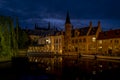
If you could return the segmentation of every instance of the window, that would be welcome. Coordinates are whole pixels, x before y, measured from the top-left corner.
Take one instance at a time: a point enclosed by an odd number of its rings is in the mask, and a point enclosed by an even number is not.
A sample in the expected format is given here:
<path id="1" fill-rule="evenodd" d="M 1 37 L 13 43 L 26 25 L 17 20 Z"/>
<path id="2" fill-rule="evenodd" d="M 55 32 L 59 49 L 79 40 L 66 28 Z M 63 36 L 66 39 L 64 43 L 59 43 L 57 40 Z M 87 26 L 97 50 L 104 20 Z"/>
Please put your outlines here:
<path id="1" fill-rule="evenodd" d="M 99 40 L 99 44 L 102 44 L 102 40 Z"/>
<path id="2" fill-rule="evenodd" d="M 54 39 L 54 44 L 56 41 L 56 39 Z"/>
<path id="3" fill-rule="evenodd" d="M 82 42 L 81 38 L 80 40 L 79 38 L 79 42 Z"/>
<path id="4" fill-rule="evenodd" d="M 119 43 L 119 40 L 117 40 L 117 43 Z"/>
<path id="5" fill-rule="evenodd" d="M 59 43 L 61 43 L 61 39 L 59 39 Z"/>
<path id="6" fill-rule="evenodd" d="M 109 41 L 112 43 L 112 40 Z"/>
<path id="7" fill-rule="evenodd" d="M 72 43 L 74 43 L 74 40 L 72 40 Z"/>
<path id="8" fill-rule="evenodd" d="M 93 36 L 92 41 L 95 42 L 96 40 L 95 36 L 94 38 Z"/>
<path id="9" fill-rule="evenodd" d="M 119 42 L 119 40 L 115 40 L 115 43 L 118 44 Z"/>
<path id="10" fill-rule="evenodd" d="M 99 46 L 99 48 L 102 48 L 102 46 Z"/>
<path id="11" fill-rule="evenodd" d="M 75 35 L 78 36 L 78 34 L 79 33 L 75 32 Z"/>
<path id="12" fill-rule="evenodd" d="M 46 39 L 46 43 L 49 44 L 51 42 L 50 39 Z"/>
<path id="13" fill-rule="evenodd" d="M 78 50 L 78 48 L 76 46 L 75 49 L 76 53 Z"/>
<path id="14" fill-rule="evenodd" d="M 104 36 L 107 36 L 107 34 L 108 33 L 104 32 Z"/>
<path id="15" fill-rule="evenodd" d="M 56 43 L 58 43 L 58 39 L 56 39 Z"/>
<path id="16" fill-rule="evenodd" d="M 102 46 L 99 46 L 98 49 L 99 52 L 103 51 L 102 50 Z"/>
<path id="17" fill-rule="evenodd" d="M 78 40 L 76 38 L 75 43 L 78 43 Z"/>
<path id="18" fill-rule="evenodd" d="M 86 39 L 84 37 L 83 42 L 86 42 Z"/>
<path id="19" fill-rule="evenodd" d="M 119 30 L 115 31 L 115 35 L 119 35 L 119 31 L 117 31 Z"/>

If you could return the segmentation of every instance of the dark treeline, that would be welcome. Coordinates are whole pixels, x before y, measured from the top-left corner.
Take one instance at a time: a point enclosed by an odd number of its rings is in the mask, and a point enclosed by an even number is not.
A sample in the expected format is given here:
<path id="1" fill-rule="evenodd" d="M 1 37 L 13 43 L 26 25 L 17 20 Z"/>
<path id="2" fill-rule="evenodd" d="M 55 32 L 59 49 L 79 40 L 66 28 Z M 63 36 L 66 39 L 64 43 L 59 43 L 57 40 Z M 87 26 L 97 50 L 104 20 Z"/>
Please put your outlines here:
<path id="1" fill-rule="evenodd" d="M 0 16 L 0 56 L 9 56 L 7 55 L 15 56 L 19 48 L 20 49 L 27 48 L 29 38 L 28 37 L 28 36 L 24 30 L 23 31 L 19 25 L 19 22 L 17 17 L 15 20 L 9 16 Z M 14 22 L 16 22 L 16 25 L 14 25 Z"/>
<path id="2" fill-rule="evenodd" d="M 24 30 L 20 27 L 18 18 L 16 18 L 16 27 L 15 28 L 16 38 L 18 45 L 18 49 L 23 49 L 27 48 L 30 43 L 30 40 L 28 35 L 26 31 L 27 30 Z"/>

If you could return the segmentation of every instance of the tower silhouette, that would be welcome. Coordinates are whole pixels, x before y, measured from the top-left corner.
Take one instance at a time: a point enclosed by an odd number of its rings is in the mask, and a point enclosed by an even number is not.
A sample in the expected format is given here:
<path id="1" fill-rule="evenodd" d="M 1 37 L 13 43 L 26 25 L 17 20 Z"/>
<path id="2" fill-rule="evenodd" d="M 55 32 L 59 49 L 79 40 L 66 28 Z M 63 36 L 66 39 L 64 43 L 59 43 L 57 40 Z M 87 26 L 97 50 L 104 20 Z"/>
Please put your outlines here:
<path id="1" fill-rule="evenodd" d="M 65 24 L 65 51 L 68 52 L 70 51 L 71 39 L 71 32 L 72 26 L 70 21 L 69 12 L 67 12 Z"/>

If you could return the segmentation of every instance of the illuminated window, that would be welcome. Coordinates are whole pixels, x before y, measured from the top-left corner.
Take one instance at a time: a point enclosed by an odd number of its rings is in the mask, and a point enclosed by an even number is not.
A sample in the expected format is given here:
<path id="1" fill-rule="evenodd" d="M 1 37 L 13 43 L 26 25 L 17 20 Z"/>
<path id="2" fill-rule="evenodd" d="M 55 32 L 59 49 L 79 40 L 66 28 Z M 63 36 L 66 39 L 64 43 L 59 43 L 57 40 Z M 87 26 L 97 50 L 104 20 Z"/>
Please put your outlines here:
<path id="1" fill-rule="evenodd" d="M 101 49 L 102 47 L 103 46 L 98 47 Z"/>
<path id="2" fill-rule="evenodd" d="M 95 36 L 94 38 L 93 36 L 92 41 L 95 42 L 96 40 Z"/>
<path id="3" fill-rule="evenodd" d="M 46 39 L 46 43 L 51 43 L 50 39 Z"/>
<path id="4" fill-rule="evenodd" d="M 102 51 L 102 46 L 99 46 L 98 51 L 102 52 L 100 51 Z"/>
<path id="5" fill-rule="evenodd" d="M 102 44 L 102 40 L 101 41 L 100 39 L 99 44 Z"/>

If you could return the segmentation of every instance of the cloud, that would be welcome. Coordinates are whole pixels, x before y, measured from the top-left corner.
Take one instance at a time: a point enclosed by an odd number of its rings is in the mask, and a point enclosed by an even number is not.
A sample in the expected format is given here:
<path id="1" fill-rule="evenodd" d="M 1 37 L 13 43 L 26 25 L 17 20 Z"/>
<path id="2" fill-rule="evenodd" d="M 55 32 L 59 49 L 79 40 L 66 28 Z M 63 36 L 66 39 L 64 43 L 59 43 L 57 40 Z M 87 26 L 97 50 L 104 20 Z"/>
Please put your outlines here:
<path id="1" fill-rule="evenodd" d="M 7 3 L 8 2 L 4 0 L 0 0 L 0 8 L 6 7 L 5 6 Z"/>
<path id="2" fill-rule="evenodd" d="M 16 9 L 9 7 L 5 7 L 6 10 L 11 12 L 11 13 L 23 15 L 24 13 L 24 15 L 27 14 L 26 12 L 21 9 Z"/>
<path id="3" fill-rule="evenodd" d="M 64 20 L 55 18 L 45 18 L 41 20 L 43 20 L 43 21 L 56 23 L 64 23 Z"/>
<path id="4" fill-rule="evenodd" d="M 37 23 L 42 26 L 47 26 L 47 24 L 50 20 L 52 26 L 53 25 L 58 26 L 64 28 L 65 21 L 66 15 L 66 11 L 69 10 L 71 21 L 72 25 L 75 27 L 82 27 L 89 26 L 89 22 L 92 21 L 94 26 L 96 26 L 99 19 L 101 20 L 101 24 L 104 29 L 112 28 L 117 27 L 115 28 L 119 28 L 120 23 L 119 18 L 120 20 L 120 9 L 119 11 L 120 4 L 119 6 L 120 1 L 119 0 L 117 1 L 109 0 L 109 2 L 105 0 L 97 0 L 99 1 L 93 0 L 83 0 L 85 1 L 77 0 L 59 0 L 61 1 L 55 0 L 33 0 L 18 0 L 20 1 L 14 0 L 0 0 L 0 14 L 2 14 L 16 16 L 16 14 L 19 18 L 20 16 L 20 20 L 22 23 L 23 24 L 27 23 L 28 24 L 31 26 L 33 26 L 33 24 Z M 117 20 L 103 20 L 105 19 L 119 19 Z"/>
<path id="5" fill-rule="evenodd" d="M 25 20 L 24 21 L 28 23 L 35 22 L 37 23 L 38 22 L 42 20 L 38 18 L 29 18 Z"/>

